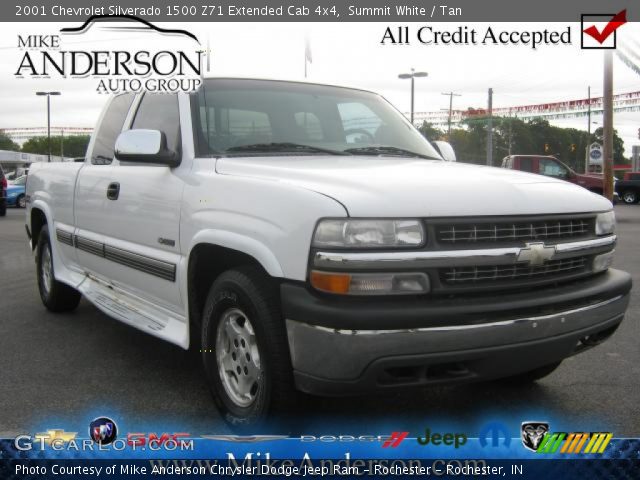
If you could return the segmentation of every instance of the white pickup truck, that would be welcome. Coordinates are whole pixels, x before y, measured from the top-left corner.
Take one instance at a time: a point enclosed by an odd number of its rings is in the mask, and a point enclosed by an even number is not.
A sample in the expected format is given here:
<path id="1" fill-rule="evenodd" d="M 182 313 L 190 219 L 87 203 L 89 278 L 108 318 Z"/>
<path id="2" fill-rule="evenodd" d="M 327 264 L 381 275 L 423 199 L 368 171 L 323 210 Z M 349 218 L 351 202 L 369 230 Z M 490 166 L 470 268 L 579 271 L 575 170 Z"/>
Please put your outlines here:
<path id="1" fill-rule="evenodd" d="M 502 378 L 532 381 L 549 374 L 565 358 L 605 341 L 617 328 L 629 303 L 630 275 L 610 268 L 616 240 L 611 202 L 580 187 L 539 175 L 445 161 L 408 121 L 382 97 L 368 91 L 307 83 L 229 78 L 207 79 L 199 92 L 190 95 L 122 94 L 111 99 L 100 117 L 83 163 L 33 164 L 27 186 L 26 229 L 36 256 L 39 291 L 44 305 L 53 312 L 74 310 L 82 295 L 108 315 L 181 347 L 200 349 L 209 385 L 226 421 L 245 427 L 291 405 L 297 391 L 326 396 Z"/>

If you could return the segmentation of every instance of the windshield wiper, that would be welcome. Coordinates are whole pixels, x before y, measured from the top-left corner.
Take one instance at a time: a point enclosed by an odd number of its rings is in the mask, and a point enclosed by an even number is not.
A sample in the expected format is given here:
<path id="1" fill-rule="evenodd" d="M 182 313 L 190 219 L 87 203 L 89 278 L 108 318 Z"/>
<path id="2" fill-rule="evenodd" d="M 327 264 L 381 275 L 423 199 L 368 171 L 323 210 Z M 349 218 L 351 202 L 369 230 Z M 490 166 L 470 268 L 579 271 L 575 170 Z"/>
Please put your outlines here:
<path id="1" fill-rule="evenodd" d="M 226 153 L 245 152 L 253 152 L 257 153 L 268 152 L 296 152 L 323 153 L 333 155 L 350 155 L 350 153 L 338 150 L 329 149 L 308 145 L 286 142 L 273 142 L 271 143 L 262 143 L 243 145 L 232 147 L 225 150 Z"/>
<path id="2" fill-rule="evenodd" d="M 343 151 L 353 154 L 370 155 L 383 155 L 387 154 L 408 156 L 422 158 L 426 159 L 441 160 L 441 159 L 434 157 L 417 153 L 406 149 L 392 146 L 366 146 L 364 147 L 356 147 L 347 149 Z"/>

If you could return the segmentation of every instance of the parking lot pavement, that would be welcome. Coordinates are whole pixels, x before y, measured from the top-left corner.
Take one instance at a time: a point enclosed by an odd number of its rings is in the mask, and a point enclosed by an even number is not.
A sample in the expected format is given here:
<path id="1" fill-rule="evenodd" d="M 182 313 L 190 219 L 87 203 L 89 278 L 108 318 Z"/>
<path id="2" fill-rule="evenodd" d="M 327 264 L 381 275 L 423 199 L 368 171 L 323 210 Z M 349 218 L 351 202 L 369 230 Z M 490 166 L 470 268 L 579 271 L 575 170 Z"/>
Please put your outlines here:
<path id="1" fill-rule="evenodd" d="M 197 356 L 110 319 L 84 300 L 75 313 L 60 315 L 49 314 L 41 304 L 35 283 L 34 262 L 27 245 L 22 210 L 9 209 L 7 217 L 0 219 L 0 352 L 3 356 L 0 371 L 0 433 L 23 432 L 39 428 L 72 425 L 91 415 L 112 415 L 125 428 L 146 424 L 172 426 L 194 434 L 228 432 L 213 405 L 201 374 Z M 640 206 L 618 205 L 616 209 L 619 237 L 615 265 L 632 273 L 635 284 L 627 317 L 613 338 L 602 345 L 568 360 L 546 380 L 524 387 L 507 386 L 496 382 L 456 387 L 443 387 L 400 393 L 353 398 L 308 400 L 303 407 L 305 415 L 298 433 L 356 434 L 387 433 L 376 430 L 376 424 L 417 433 L 431 422 L 452 423 L 473 434 L 487 418 L 512 419 L 513 423 L 533 419 L 554 421 L 574 430 L 597 425 L 619 437 L 640 435 L 640 417 L 637 413 L 640 402 L 640 294 Z M 341 431 L 326 431 L 328 418 L 339 419 Z"/>

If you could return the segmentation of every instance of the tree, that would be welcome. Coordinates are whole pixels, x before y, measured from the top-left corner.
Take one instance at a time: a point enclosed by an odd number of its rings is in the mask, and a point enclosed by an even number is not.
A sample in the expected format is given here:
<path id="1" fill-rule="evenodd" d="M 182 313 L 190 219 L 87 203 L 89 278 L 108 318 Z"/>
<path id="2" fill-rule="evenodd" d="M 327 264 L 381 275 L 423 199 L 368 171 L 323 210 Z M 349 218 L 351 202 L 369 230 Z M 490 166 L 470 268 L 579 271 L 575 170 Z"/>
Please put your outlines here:
<path id="1" fill-rule="evenodd" d="M 4 132 L 0 131 L 0 150 L 18 151 L 20 150 L 20 146 L 8 137 Z"/>
<path id="2" fill-rule="evenodd" d="M 435 127 L 430 123 L 424 120 L 422 124 L 418 129 L 422 134 L 426 138 L 431 141 L 440 140 L 444 135 L 443 131 Z"/>
<path id="3" fill-rule="evenodd" d="M 587 144 L 596 141 L 602 142 L 602 129 L 595 130 L 590 139 L 586 131 L 570 128 L 562 128 L 551 125 L 547 120 L 540 118 L 524 121 L 514 117 L 494 117 L 493 154 L 492 165 L 500 165 L 503 158 L 510 153 L 524 155 L 553 155 L 577 171 L 583 171 Z M 484 164 L 486 160 L 487 118 L 479 116 L 485 112 L 479 111 L 468 118 L 452 131 L 450 142 L 455 150 L 459 162 Z M 625 163 L 623 141 L 614 130 L 614 163 Z"/>
<path id="4" fill-rule="evenodd" d="M 613 160 L 615 164 L 629 163 L 627 159 L 624 156 L 624 143 L 622 139 L 618 136 L 617 132 L 614 128 L 613 133 Z M 603 143 L 603 127 L 598 127 L 593 134 L 593 140 L 591 141 L 596 141 L 602 145 Z"/>
<path id="5" fill-rule="evenodd" d="M 51 136 L 51 155 L 60 156 L 61 150 L 64 157 L 84 157 L 90 138 L 87 134 L 83 136 Z M 49 151 L 48 148 L 48 138 L 45 136 L 32 137 L 23 144 L 22 151 L 27 153 L 31 153 L 47 155 Z"/>

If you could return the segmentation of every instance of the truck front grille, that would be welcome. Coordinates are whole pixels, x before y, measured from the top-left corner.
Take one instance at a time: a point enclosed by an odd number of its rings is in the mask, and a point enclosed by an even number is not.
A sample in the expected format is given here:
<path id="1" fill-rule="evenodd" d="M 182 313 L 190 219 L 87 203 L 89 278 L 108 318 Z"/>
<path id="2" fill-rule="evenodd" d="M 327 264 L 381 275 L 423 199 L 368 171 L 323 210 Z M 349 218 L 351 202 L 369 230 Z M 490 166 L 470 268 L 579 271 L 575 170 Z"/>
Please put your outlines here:
<path id="1" fill-rule="evenodd" d="M 508 242 L 549 240 L 556 242 L 567 240 L 574 240 L 579 237 L 585 237 L 594 233 L 594 218 L 559 218 L 558 219 L 525 221 L 468 222 L 440 224 L 436 228 L 437 240 L 442 244 L 452 244 L 501 243 Z"/>
<path id="2" fill-rule="evenodd" d="M 540 266 L 531 266 L 527 264 L 504 265 L 469 267 L 446 268 L 440 269 L 441 278 L 443 283 L 450 285 L 473 284 L 484 284 L 493 282 L 521 280 L 526 279 L 550 279 L 568 274 L 576 274 L 586 271 L 589 257 L 583 256 L 566 259 L 551 260 Z"/>

